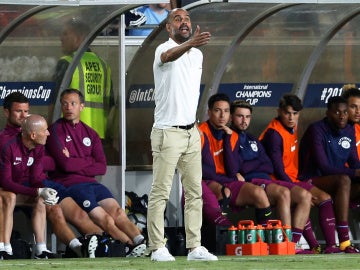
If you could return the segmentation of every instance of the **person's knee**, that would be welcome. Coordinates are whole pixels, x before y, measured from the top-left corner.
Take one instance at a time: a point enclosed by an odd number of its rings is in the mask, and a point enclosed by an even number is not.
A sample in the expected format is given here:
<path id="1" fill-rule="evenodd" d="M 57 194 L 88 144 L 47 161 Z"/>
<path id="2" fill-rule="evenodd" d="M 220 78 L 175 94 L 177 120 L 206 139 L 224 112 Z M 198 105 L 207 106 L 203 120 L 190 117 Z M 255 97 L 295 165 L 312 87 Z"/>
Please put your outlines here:
<path id="1" fill-rule="evenodd" d="M 255 207 L 260 208 L 264 208 L 269 206 L 270 204 L 267 196 L 266 193 L 263 188 L 256 186 L 253 191 L 251 197 L 252 195 L 255 199 Z"/>
<path id="2" fill-rule="evenodd" d="M 338 176 L 337 187 L 340 189 L 345 190 L 349 190 L 350 192 L 351 184 L 351 180 L 349 176 L 345 175 L 340 175 Z"/>
<path id="3" fill-rule="evenodd" d="M 6 207 L 15 207 L 16 201 L 16 194 L 11 192 L 5 192 L 3 196 L 2 195 L 3 205 Z"/>
<path id="4" fill-rule="evenodd" d="M 290 189 L 282 187 L 278 187 L 276 191 L 276 199 L 278 202 L 285 203 L 290 203 L 291 199 Z"/>
<path id="5" fill-rule="evenodd" d="M 46 208 L 47 219 L 52 223 L 58 223 L 64 221 L 65 221 L 62 211 L 59 205 L 55 205 L 51 206 L 50 206 Z"/>
<path id="6" fill-rule="evenodd" d="M 114 218 L 125 219 L 129 218 L 128 217 L 124 210 L 120 207 L 117 207 L 115 210 Z"/>
<path id="7" fill-rule="evenodd" d="M 303 204 L 307 204 L 310 205 L 311 203 L 312 198 L 312 194 L 308 191 L 302 188 L 301 188 L 297 190 L 296 191 L 296 195 L 297 195 L 299 199 L 299 203 Z"/>
<path id="8" fill-rule="evenodd" d="M 87 213 L 79 207 L 72 210 L 75 210 L 71 213 L 73 213 L 72 218 L 71 216 L 72 221 L 77 222 L 82 222 L 84 220 L 88 219 L 88 213 Z"/>
<path id="9" fill-rule="evenodd" d="M 59 229 L 65 227 L 63 226 L 67 226 L 67 223 L 64 216 L 60 206 L 59 205 L 56 205 L 52 206 L 47 206 L 46 209 L 46 216 L 48 221 L 50 221 L 53 230 L 56 231 L 57 231 L 56 227 L 57 228 Z"/>
<path id="10" fill-rule="evenodd" d="M 91 211 L 89 214 L 92 220 L 106 231 L 112 226 L 116 223 L 115 222 L 112 216 L 105 212 L 102 212 L 102 214 L 93 214 Z"/>

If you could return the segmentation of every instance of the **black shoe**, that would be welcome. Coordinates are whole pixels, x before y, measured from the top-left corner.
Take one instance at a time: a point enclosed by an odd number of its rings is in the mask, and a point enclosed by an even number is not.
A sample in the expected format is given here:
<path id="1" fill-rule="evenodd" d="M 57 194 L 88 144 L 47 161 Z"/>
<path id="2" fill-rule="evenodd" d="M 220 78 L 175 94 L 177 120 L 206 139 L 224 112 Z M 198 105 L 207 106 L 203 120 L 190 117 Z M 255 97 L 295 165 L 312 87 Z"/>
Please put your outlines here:
<path id="1" fill-rule="evenodd" d="M 96 250 L 98 246 L 98 238 L 96 235 L 92 235 L 82 243 L 82 251 L 83 257 L 95 258 L 96 256 L 95 257 Z"/>
<path id="2" fill-rule="evenodd" d="M 140 257 L 144 256 L 146 249 L 146 247 L 145 240 L 144 240 L 137 245 L 134 245 L 136 246 L 126 244 L 125 248 L 126 256 L 127 257 Z"/>
<path id="3" fill-rule="evenodd" d="M 222 186 L 221 192 L 222 194 L 222 199 L 219 200 L 219 205 L 222 211 L 223 215 L 227 215 L 231 210 L 230 206 L 231 194 L 228 196 L 226 196 L 225 191 L 226 186 Z"/>
<path id="4" fill-rule="evenodd" d="M 34 255 L 35 260 L 36 259 L 52 259 L 56 258 L 56 255 L 48 250 L 46 250 L 41 253 L 42 254 Z"/>
<path id="5" fill-rule="evenodd" d="M 9 254 L 9 253 L 5 251 L 1 251 L 0 254 L 1 259 L 3 260 L 7 260 L 16 259 L 14 255 L 13 254 Z"/>

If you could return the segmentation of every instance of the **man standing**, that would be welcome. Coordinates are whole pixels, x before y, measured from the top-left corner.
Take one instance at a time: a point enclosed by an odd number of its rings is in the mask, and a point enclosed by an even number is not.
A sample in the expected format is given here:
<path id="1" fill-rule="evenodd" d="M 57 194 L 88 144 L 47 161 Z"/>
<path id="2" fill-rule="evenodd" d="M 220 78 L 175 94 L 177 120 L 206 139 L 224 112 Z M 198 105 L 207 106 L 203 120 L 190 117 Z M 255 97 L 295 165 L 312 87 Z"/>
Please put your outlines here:
<path id="1" fill-rule="evenodd" d="M 179 171 L 184 189 L 185 203 L 184 215 L 186 238 L 186 247 L 190 250 L 187 260 L 217 260 L 217 257 L 209 253 L 201 244 L 202 208 L 201 170 L 200 134 L 195 124 L 202 71 L 203 54 L 197 48 L 208 43 L 211 36 L 209 32 L 200 32 L 200 26 L 196 28 L 194 35 L 192 35 L 192 27 L 189 13 L 183 9 L 174 9 L 169 14 L 167 19 L 166 28 L 169 34 L 169 40 L 158 46 L 156 50 L 153 66 L 155 87 L 155 102 L 154 123 L 151 135 L 151 141 L 153 160 L 153 181 L 148 204 L 148 225 L 149 247 L 152 252 L 150 260 L 159 261 L 174 261 L 175 259 L 169 252 L 164 243 L 164 212 L 169 196 L 176 167 Z"/>
<path id="2" fill-rule="evenodd" d="M 325 118 L 310 125 L 305 132 L 300 144 L 299 167 L 299 179 L 303 180 L 310 179 L 314 185 L 329 193 L 333 197 L 336 217 L 336 224 L 341 250 L 347 253 L 359 253 L 359 250 L 352 246 L 349 237 L 348 214 L 351 186 L 352 181 L 357 182 L 360 176 L 360 162 L 358 158 L 353 127 L 348 124 L 348 112 L 347 103 L 345 99 L 339 96 L 335 96 L 328 99 L 327 109 Z"/>
<path id="3" fill-rule="evenodd" d="M 94 129 L 99 135 L 101 139 L 106 138 L 107 116 L 109 112 L 110 108 L 113 104 L 111 76 L 111 70 L 107 63 L 96 54 L 89 49 L 82 55 L 80 62 L 73 73 L 69 88 L 77 89 L 82 93 L 85 98 L 85 108 L 81 115 L 81 120 Z M 60 87 L 65 74 L 70 64 L 73 60 L 74 55 L 90 31 L 89 26 L 84 22 L 78 19 L 71 19 L 65 23 L 61 37 L 61 43 L 64 55 L 58 62 L 53 78 L 56 84 L 55 88 L 57 96 L 56 102 L 58 105 L 61 91 Z M 57 120 L 60 116 L 60 111 L 55 105 L 55 111 L 53 117 L 53 121 Z"/>

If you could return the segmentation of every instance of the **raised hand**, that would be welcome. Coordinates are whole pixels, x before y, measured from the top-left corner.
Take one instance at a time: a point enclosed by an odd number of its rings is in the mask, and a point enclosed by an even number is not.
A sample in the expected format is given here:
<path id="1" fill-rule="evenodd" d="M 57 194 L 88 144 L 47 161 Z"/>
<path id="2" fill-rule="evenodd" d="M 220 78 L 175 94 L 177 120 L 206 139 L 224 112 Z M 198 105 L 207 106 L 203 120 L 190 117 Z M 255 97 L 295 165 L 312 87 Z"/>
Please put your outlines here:
<path id="1" fill-rule="evenodd" d="M 197 25 L 194 33 L 191 39 L 189 40 L 192 46 L 195 47 L 199 47 L 207 44 L 210 40 L 211 35 L 210 32 L 200 32 L 200 27 L 201 26 Z"/>

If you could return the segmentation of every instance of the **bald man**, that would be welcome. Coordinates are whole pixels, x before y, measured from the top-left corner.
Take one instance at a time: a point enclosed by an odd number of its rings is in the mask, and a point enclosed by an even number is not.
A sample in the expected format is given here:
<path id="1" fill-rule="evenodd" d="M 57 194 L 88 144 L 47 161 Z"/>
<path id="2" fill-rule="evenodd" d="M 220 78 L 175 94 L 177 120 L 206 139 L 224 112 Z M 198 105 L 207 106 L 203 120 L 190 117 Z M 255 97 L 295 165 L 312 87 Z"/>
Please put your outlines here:
<path id="1" fill-rule="evenodd" d="M 32 217 L 32 222 L 35 238 L 36 245 L 35 252 L 35 257 L 43 257 L 51 258 L 55 256 L 46 247 L 45 239 L 46 219 L 46 207 L 45 203 L 50 205 L 58 203 L 55 190 L 42 187 L 41 180 L 46 177 L 43 173 L 41 161 L 44 151 L 44 145 L 49 134 L 47 128 L 47 124 L 44 118 L 38 115 L 33 115 L 22 121 L 22 132 L 12 138 L 2 145 L 0 157 L 0 185 L 4 190 L 12 192 L 16 195 L 16 205 L 31 206 L 33 210 Z"/>
<path id="2" fill-rule="evenodd" d="M 41 115 L 29 115 L 21 123 L 21 132 L 9 138 L 7 142 L 2 144 L 2 150 L 0 156 L 0 185 L 4 190 L 12 192 L 16 195 L 16 205 L 28 206 L 33 208 L 32 221 L 36 244 L 34 257 L 38 259 L 44 259 L 55 258 L 55 255 L 48 250 L 45 243 L 46 221 L 46 212 L 61 208 L 56 204 L 58 200 L 57 193 L 54 189 L 43 187 L 43 180 L 46 179 L 43 168 L 44 146 L 49 133 L 46 120 Z M 63 224 L 61 234 L 56 234 L 63 242 L 67 244 L 80 256 L 82 255 L 82 245 L 71 230 L 67 225 L 61 211 L 55 211 L 58 213 L 57 218 L 58 223 Z M 13 224 L 12 220 L 9 224 Z"/>
<path id="3" fill-rule="evenodd" d="M 77 204 L 62 191 L 58 194 L 59 198 L 59 205 L 51 206 L 46 206 L 46 217 L 51 223 L 52 232 L 57 236 L 58 240 L 69 246 L 75 253 L 79 257 L 89 256 L 94 258 L 97 245 L 97 240 L 96 236 L 87 238 L 85 242 L 80 243 L 75 234 L 70 228 L 66 221 L 69 222 L 77 228 L 81 234 L 91 235 L 95 233 L 101 233 L 101 229 L 96 226 L 89 218 L 87 214 L 79 208 L 72 208 L 71 215 L 68 215 L 69 220 L 67 220 L 63 208 Z M 0 133 L 0 148 L 12 138 L 21 133 L 21 124 L 29 115 L 30 108 L 28 98 L 19 92 L 13 92 L 4 98 L 4 115 L 7 120 L 6 126 Z M 12 248 L 10 243 L 10 239 L 13 226 L 13 212 L 16 202 L 16 194 L 4 191 L 0 184 L 0 194 L 3 198 L 3 193 L 12 194 L 14 198 L 11 197 L 11 202 L 5 204 L 8 200 L 4 200 L 4 218 L 0 218 L 0 220 L 4 220 L 4 229 L 0 232 L 4 240 L 0 239 L 0 253 L 3 259 L 13 259 Z M 45 170 L 50 168 L 54 162 L 51 157 L 45 156 L 42 161 Z M 45 187 L 55 188 L 54 186 L 48 184 L 53 182 L 45 179 L 42 183 Z M 35 117 L 42 120 L 42 117 Z"/>

